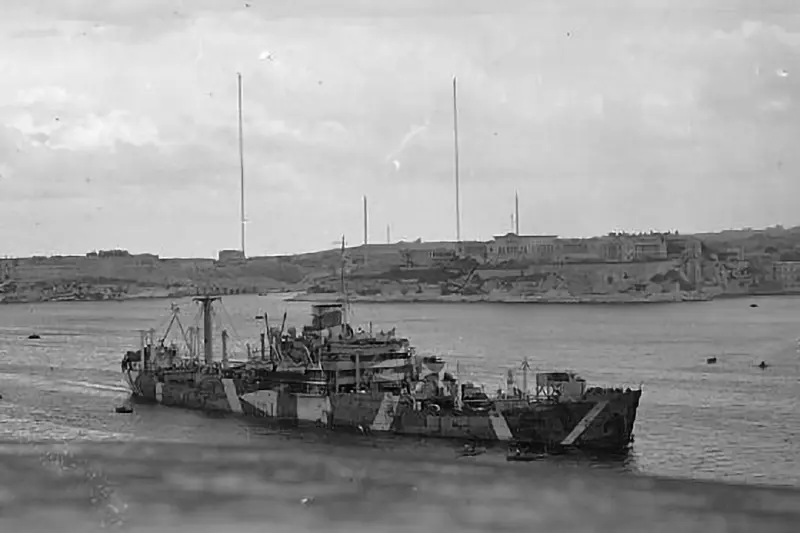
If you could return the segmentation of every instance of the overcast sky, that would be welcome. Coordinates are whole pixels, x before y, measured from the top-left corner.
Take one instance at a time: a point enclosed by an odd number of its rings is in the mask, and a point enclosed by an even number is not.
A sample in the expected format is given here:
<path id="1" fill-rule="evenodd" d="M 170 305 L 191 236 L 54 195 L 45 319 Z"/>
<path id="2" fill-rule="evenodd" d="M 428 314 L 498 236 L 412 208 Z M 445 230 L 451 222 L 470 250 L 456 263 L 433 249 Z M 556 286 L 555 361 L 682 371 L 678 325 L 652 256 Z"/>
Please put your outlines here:
<path id="1" fill-rule="evenodd" d="M 744 0 L 576 0 L 571 2 L 456 0 L 249 0 L 250 6 L 234 0 L 4 0 L 0 28 L 0 255 L 74 253 L 116 247 L 171 256 L 213 256 L 218 249 L 239 247 L 239 181 L 236 71 L 243 73 L 248 255 L 290 253 L 330 247 L 343 233 L 352 245 L 362 242 L 362 194 L 370 199 L 370 242 L 385 242 L 388 223 L 392 238 L 455 239 L 452 104 L 452 75 L 457 75 L 462 203 L 462 238 L 487 238 L 510 230 L 516 189 L 520 194 L 520 231 L 575 236 L 602 234 L 614 229 L 703 231 L 734 227 L 800 224 L 800 91 L 800 9 L 796 1 Z"/>

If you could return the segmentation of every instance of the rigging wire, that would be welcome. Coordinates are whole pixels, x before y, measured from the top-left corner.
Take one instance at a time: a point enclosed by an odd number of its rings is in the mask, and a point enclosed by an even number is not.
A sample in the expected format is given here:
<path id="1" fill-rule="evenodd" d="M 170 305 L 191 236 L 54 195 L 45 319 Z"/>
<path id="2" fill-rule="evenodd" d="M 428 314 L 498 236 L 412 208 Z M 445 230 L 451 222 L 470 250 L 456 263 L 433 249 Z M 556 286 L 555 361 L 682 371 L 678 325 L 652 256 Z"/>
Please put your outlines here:
<path id="1" fill-rule="evenodd" d="M 220 306 L 228 321 L 230 325 L 232 333 L 231 339 L 240 346 L 244 346 L 246 344 L 243 339 L 239 334 L 234 325 L 232 317 L 225 306 L 220 299 Z"/>

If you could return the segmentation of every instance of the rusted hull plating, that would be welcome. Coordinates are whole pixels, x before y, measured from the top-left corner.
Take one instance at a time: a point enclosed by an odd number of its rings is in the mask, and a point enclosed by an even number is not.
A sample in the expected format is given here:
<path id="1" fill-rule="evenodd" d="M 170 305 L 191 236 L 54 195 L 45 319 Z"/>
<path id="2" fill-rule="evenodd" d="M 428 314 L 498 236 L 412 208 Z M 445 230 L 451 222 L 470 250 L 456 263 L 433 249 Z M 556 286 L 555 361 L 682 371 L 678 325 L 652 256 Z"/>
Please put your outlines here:
<path id="1" fill-rule="evenodd" d="M 168 406 L 227 413 L 334 429 L 355 429 L 368 433 L 387 433 L 443 438 L 525 442 L 529 444 L 609 451 L 624 450 L 632 441 L 633 429 L 641 391 L 613 391 L 586 401 L 539 404 L 525 406 L 501 405 L 500 411 L 481 415 L 430 414 L 416 409 L 411 400 L 388 393 L 345 393 L 326 396 L 306 395 L 279 390 L 261 389 L 255 384 L 247 384 L 237 379 L 221 378 L 217 375 L 198 373 L 176 379 L 162 381 L 154 374 L 125 371 L 123 377 L 134 396 Z"/>

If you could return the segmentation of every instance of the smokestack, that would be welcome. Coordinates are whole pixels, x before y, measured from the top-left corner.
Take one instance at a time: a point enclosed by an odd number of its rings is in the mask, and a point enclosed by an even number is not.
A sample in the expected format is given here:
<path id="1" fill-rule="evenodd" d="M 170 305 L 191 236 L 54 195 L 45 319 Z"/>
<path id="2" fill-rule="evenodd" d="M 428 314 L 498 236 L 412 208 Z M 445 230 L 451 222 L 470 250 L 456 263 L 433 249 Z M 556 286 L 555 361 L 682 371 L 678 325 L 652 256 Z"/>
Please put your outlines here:
<path id="1" fill-rule="evenodd" d="M 363 229 L 364 233 L 363 242 L 365 246 L 368 244 L 368 216 L 367 197 L 363 195 L 363 224 L 364 228 Z"/>
<path id="2" fill-rule="evenodd" d="M 515 231 L 516 235 L 520 235 L 519 224 L 519 201 L 518 192 L 515 192 Z"/>

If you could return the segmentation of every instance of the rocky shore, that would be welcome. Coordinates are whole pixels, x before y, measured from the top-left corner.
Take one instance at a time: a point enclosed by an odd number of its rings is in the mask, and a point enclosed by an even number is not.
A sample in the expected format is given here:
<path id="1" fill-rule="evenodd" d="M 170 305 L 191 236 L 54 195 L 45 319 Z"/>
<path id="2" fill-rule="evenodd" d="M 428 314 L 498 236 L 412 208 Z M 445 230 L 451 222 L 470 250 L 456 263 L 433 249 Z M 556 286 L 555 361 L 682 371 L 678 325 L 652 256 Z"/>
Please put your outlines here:
<path id="1" fill-rule="evenodd" d="M 520 304 L 640 304 L 698 302 L 713 300 L 714 295 L 703 293 L 678 293 L 639 295 L 617 294 L 569 296 L 563 295 L 511 295 L 497 294 L 475 295 L 398 294 L 385 295 L 348 295 L 349 302 L 374 303 L 495 303 Z M 342 297 L 338 294 L 330 293 L 311 293 L 303 292 L 286 297 L 284 301 L 312 302 L 325 303 L 342 301 Z"/>

